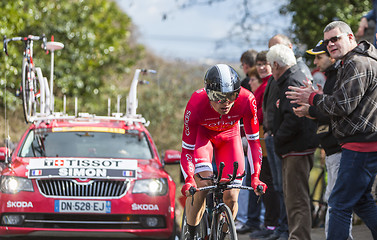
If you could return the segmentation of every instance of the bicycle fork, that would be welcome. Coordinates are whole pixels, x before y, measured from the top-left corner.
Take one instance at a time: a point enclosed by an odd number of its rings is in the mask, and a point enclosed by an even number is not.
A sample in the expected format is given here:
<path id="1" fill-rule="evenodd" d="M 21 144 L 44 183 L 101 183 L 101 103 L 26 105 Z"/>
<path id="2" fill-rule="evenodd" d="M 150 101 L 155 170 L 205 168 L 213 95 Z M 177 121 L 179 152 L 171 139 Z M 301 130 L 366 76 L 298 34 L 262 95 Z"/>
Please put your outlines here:
<path id="1" fill-rule="evenodd" d="M 209 240 L 215 240 L 219 239 L 221 232 L 225 232 L 228 231 L 227 226 L 222 223 L 221 223 L 225 218 L 226 217 L 221 209 L 223 205 L 225 205 L 226 204 L 222 202 L 218 204 L 217 204 L 213 210 L 212 211 L 212 218 L 210 235 L 209 236 Z M 222 226 L 222 229 L 217 229 L 218 225 Z"/>

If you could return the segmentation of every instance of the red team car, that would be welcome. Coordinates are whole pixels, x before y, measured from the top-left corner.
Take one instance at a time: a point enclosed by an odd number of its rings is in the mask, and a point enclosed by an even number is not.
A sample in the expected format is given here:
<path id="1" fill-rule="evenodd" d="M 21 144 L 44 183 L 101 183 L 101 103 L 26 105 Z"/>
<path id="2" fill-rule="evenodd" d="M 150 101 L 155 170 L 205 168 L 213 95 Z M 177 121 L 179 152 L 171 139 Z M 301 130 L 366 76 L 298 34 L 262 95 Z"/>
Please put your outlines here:
<path id="1" fill-rule="evenodd" d="M 79 232 L 85 236 L 106 234 L 120 236 L 137 236 L 169 239 L 174 234 L 175 184 L 164 170 L 156 148 L 150 135 L 141 122 L 85 117 L 84 118 L 56 119 L 39 122 L 30 126 L 20 141 L 11 158 L 9 167 L 3 170 L 0 185 L 0 210 L 1 216 L 0 235 L 56 235 L 71 235 Z"/>
<path id="2" fill-rule="evenodd" d="M 72 236 L 99 237 L 103 236 L 114 237 L 141 237 L 161 239 L 175 239 L 175 184 L 164 168 L 150 133 L 146 130 L 144 118 L 112 117 L 99 117 L 87 114 L 80 117 L 62 116 L 37 117 L 24 134 L 1 174 L 0 185 L 0 236 Z"/>

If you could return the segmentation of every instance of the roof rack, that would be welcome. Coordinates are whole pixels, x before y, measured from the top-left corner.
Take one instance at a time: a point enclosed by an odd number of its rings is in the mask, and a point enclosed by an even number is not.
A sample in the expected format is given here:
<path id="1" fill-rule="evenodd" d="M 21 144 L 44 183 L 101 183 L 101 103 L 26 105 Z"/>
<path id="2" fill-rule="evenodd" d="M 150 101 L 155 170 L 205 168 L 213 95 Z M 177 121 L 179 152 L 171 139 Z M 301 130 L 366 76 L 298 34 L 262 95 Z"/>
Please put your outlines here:
<path id="1" fill-rule="evenodd" d="M 150 122 L 151 121 L 146 121 L 141 115 L 133 116 L 125 116 L 116 113 L 112 115 L 114 116 L 98 116 L 94 114 L 84 113 L 79 113 L 78 116 L 69 115 L 55 112 L 55 113 L 43 116 L 34 116 L 29 119 L 35 124 L 38 124 L 42 122 L 57 120 L 70 120 L 81 119 L 104 120 L 119 121 L 123 121 L 127 124 L 140 123 L 146 126 L 149 126 Z"/>
<path id="2" fill-rule="evenodd" d="M 123 121 L 127 123 L 125 124 L 140 123 L 146 126 L 149 126 L 150 122 L 145 120 L 140 114 L 136 114 L 136 110 L 138 105 L 137 94 L 137 86 L 139 79 L 140 74 L 156 73 L 156 70 L 144 69 L 136 69 L 133 80 L 132 79 L 130 90 L 127 99 L 126 115 L 120 112 L 120 96 L 118 96 L 117 101 L 117 112 L 110 115 L 110 106 L 111 102 L 109 98 L 108 103 L 108 116 L 96 116 L 95 114 L 83 113 L 78 113 L 77 108 L 77 98 L 75 98 L 75 115 L 71 116 L 65 113 L 66 99 L 64 95 L 64 112 L 42 112 L 30 117 L 30 122 L 33 122 L 35 124 L 39 123 L 43 121 L 62 120 L 66 120 L 81 119 L 85 118 L 90 119 L 97 119 L 106 120 Z"/>

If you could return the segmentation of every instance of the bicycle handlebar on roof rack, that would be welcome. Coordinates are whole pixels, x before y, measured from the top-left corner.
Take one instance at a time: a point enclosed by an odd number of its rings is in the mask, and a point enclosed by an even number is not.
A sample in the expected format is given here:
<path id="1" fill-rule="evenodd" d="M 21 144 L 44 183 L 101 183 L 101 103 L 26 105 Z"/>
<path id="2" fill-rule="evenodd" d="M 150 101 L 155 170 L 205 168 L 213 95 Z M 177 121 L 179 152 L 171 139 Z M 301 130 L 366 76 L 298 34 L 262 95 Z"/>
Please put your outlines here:
<path id="1" fill-rule="evenodd" d="M 7 46 L 9 42 L 14 41 L 22 41 L 26 43 L 30 43 L 32 47 L 32 41 L 36 41 L 41 40 L 43 41 L 42 46 L 41 46 L 44 51 L 47 51 L 47 39 L 44 33 L 42 36 L 37 36 L 29 35 L 26 37 L 19 37 L 7 38 L 4 34 L 3 41 L 3 50 L 6 54 L 8 57 L 8 51 Z M 27 46 L 26 44 L 25 46 Z M 31 50 L 32 52 L 32 49 Z"/>

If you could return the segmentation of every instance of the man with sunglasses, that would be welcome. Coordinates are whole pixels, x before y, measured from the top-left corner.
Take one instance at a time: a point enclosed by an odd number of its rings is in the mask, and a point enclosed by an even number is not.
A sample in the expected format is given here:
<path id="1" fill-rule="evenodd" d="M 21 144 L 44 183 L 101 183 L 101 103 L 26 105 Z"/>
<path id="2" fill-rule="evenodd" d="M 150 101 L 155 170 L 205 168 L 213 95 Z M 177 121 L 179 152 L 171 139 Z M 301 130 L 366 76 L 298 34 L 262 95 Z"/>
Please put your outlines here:
<path id="1" fill-rule="evenodd" d="M 313 119 L 318 124 L 317 134 L 320 144 L 326 155 L 325 160 L 327 175 L 327 184 L 324 199 L 327 203 L 337 178 L 341 156 L 341 147 L 339 143 L 332 133 L 330 116 L 318 110 L 315 106 L 311 106 L 307 104 L 293 109 L 296 115 L 300 117 L 307 117 Z M 331 58 L 326 46 L 321 39 L 314 48 L 306 51 L 309 55 L 315 55 L 314 64 L 318 67 L 319 71 L 324 72 L 326 79 L 323 88 L 323 93 L 331 95 L 336 81 L 338 69 L 340 65 L 340 60 L 336 61 L 335 59 Z M 327 208 L 325 223 L 325 229 L 326 237 L 328 231 L 329 209 Z M 351 232 L 352 228 L 352 224 L 350 224 L 350 232 L 349 239 L 353 239 Z"/>
<path id="2" fill-rule="evenodd" d="M 329 226 L 327 239 L 347 239 L 349 232 L 349 227 L 353 210 L 362 219 L 371 231 L 374 239 L 377 239 L 377 206 L 374 201 L 371 192 L 371 188 L 377 172 L 377 49 L 367 41 L 361 41 L 358 45 L 350 27 L 342 21 L 333 21 L 324 28 L 324 42 L 331 57 L 341 61 L 341 65 L 338 70 L 337 79 L 332 94 L 325 94 L 320 90 L 314 90 L 309 84 L 304 88 L 291 87 L 291 91 L 286 92 L 288 98 L 292 99 L 292 102 L 300 104 L 310 104 L 330 116 L 333 133 L 342 146 L 342 153 L 337 180 L 329 199 Z"/>
<path id="3" fill-rule="evenodd" d="M 197 192 L 193 202 L 188 190 L 192 187 L 201 187 L 212 184 L 208 181 L 200 180 L 195 174 L 200 173 L 204 178 L 213 175 L 212 159 L 213 153 L 217 167 L 221 161 L 225 163 L 225 167 L 222 176 L 224 178 L 233 173 L 233 162 L 237 161 L 239 165 L 237 175 L 241 175 L 245 170 L 245 163 L 240 134 L 239 120 L 243 118 L 244 127 L 249 146 L 249 163 L 252 174 L 251 179 L 251 185 L 257 195 L 262 194 L 256 190 L 259 185 L 263 187 L 263 193 L 268 186 L 259 180 L 262 157 L 262 152 L 259 140 L 259 125 L 257 117 L 257 110 L 255 97 L 251 92 L 241 87 L 241 81 L 236 71 L 231 67 L 225 64 L 217 64 L 209 69 L 205 76 L 205 88 L 200 89 L 193 93 L 186 107 L 184 118 L 184 124 L 182 142 L 181 169 L 185 179 L 185 183 L 181 190 L 182 194 L 188 197 L 186 201 L 186 212 L 188 228 L 188 234 L 187 239 L 193 239 L 204 210 L 206 192 Z M 238 209 L 237 201 L 239 192 L 238 188 L 224 191 L 224 202 L 230 207 L 235 217 Z M 242 178 L 235 182 L 241 184 Z"/>

